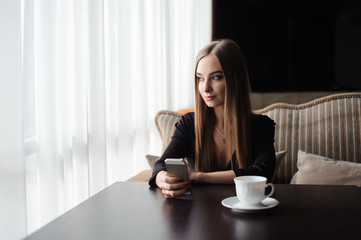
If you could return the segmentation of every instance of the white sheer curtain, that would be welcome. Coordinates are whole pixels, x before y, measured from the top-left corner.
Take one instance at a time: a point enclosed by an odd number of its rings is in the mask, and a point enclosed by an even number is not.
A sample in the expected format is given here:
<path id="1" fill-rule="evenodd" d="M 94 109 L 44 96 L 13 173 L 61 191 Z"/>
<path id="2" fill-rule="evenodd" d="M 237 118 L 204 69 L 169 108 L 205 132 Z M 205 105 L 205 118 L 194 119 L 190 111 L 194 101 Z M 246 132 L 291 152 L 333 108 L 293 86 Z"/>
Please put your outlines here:
<path id="1" fill-rule="evenodd" d="M 12 206 L 8 197 L 15 194 L 18 214 L 7 224 L 14 227 L 4 235 L 8 239 L 21 237 L 35 230 L 55 217 L 116 181 L 123 180 L 148 167 L 144 154 L 160 154 L 160 141 L 154 125 L 155 112 L 162 109 L 176 110 L 193 106 L 193 75 L 195 55 L 200 48 L 211 40 L 211 0 L 15 0 L 2 0 L 1 21 L 1 38 L 7 38 L 7 45 L 0 47 L 12 59 L 1 59 L 1 70 L 9 70 L 0 74 L 2 99 L 0 107 L 2 136 L 0 140 L 1 180 L 12 185 L 1 184 L 9 193 L 0 192 L 1 200 L 0 205 Z M 1 225 L 6 222 L 1 216 Z"/>
<path id="2" fill-rule="evenodd" d="M 0 239 L 18 239 L 26 234 L 26 220 L 25 173 L 22 117 L 23 119 L 22 96 L 23 91 L 21 78 L 22 76 L 21 65 L 21 35 L 20 2 L 11 0 L 0 0 Z"/>

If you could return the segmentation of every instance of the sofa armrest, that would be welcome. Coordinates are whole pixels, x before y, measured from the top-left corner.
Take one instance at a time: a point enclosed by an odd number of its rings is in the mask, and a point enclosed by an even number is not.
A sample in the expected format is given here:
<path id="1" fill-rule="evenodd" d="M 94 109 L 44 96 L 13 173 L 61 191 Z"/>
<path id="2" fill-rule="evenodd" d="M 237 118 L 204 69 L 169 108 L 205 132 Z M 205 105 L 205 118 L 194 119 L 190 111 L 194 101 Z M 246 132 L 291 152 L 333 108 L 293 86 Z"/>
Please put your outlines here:
<path id="1" fill-rule="evenodd" d="M 151 177 L 152 171 L 153 170 L 147 169 L 149 170 L 144 170 L 140 172 L 134 176 L 126 180 L 126 182 L 148 182 L 150 177 Z"/>

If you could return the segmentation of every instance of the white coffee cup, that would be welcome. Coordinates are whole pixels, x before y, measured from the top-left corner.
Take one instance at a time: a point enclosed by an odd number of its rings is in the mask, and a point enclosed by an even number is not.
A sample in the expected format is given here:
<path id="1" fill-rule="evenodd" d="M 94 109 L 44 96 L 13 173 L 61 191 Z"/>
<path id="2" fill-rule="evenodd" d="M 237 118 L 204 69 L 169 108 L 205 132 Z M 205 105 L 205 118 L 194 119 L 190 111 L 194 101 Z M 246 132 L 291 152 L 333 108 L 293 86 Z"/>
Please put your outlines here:
<path id="1" fill-rule="evenodd" d="M 234 178 L 234 180 L 236 189 L 236 193 L 238 198 L 240 202 L 249 205 L 256 205 L 258 204 L 267 197 L 268 197 L 272 195 L 274 191 L 274 187 L 272 183 L 266 183 L 267 179 L 267 178 L 260 176 L 241 176 Z M 269 194 L 265 195 L 265 188 L 267 187 L 271 187 L 271 191 Z"/>

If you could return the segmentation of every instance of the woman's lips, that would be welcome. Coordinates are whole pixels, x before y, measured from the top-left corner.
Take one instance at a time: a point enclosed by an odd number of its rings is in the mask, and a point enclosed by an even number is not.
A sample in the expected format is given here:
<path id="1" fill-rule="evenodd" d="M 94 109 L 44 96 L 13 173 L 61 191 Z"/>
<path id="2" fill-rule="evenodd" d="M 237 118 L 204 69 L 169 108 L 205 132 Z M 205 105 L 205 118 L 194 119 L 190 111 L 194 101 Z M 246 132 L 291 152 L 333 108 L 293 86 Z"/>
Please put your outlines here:
<path id="1" fill-rule="evenodd" d="M 213 100 L 215 97 L 216 96 L 204 96 L 204 100 L 209 101 Z"/>

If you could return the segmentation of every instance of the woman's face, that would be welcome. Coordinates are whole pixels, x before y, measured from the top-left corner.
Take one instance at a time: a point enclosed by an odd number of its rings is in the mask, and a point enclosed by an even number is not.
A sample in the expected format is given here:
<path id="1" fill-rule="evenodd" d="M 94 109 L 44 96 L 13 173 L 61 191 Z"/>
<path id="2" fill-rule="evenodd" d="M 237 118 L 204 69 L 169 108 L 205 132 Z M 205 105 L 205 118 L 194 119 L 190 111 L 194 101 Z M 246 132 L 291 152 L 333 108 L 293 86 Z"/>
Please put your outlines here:
<path id="1" fill-rule="evenodd" d="M 222 68 L 216 56 L 209 54 L 202 58 L 199 62 L 197 67 L 196 74 L 198 81 L 198 90 L 207 106 L 213 108 L 221 106 L 223 107 L 224 103 L 225 95 L 225 80 Z"/>

